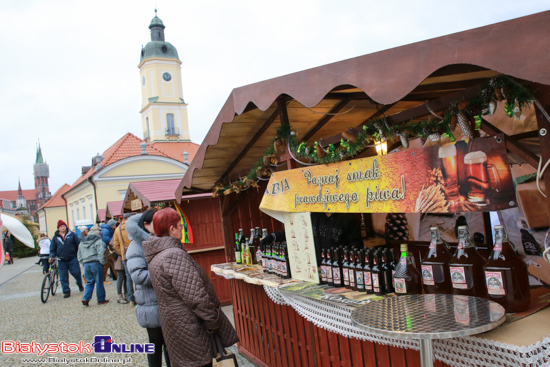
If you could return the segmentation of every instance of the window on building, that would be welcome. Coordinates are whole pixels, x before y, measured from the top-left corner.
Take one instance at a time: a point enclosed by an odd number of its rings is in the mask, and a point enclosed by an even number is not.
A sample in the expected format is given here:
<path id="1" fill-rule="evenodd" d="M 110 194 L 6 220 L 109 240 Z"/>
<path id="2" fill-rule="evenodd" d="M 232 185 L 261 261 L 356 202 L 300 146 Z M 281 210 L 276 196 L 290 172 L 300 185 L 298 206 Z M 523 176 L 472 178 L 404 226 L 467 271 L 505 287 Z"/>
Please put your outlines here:
<path id="1" fill-rule="evenodd" d="M 175 133 L 174 119 L 174 115 L 172 114 L 168 114 L 166 115 L 167 119 L 167 134 L 169 134 L 174 135 Z"/>
<path id="2" fill-rule="evenodd" d="M 74 210 L 74 209 L 71 204 L 71 216 L 73 224 L 75 223 Z"/>
<path id="3" fill-rule="evenodd" d="M 86 213 L 85 204 L 83 200 L 82 203 L 82 209 L 83 219 L 86 219 Z"/>
<path id="4" fill-rule="evenodd" d="M 89 202 L 90 216 L 91 220 L 94 221 L 93 210 L 93 205 L 91 201 Z"/>
<path id="5" fill-rule="evenodd" d="M 78 206 L 76 209 L 77 216 L 77 220 L 80 220 L 80 212 Z"/>

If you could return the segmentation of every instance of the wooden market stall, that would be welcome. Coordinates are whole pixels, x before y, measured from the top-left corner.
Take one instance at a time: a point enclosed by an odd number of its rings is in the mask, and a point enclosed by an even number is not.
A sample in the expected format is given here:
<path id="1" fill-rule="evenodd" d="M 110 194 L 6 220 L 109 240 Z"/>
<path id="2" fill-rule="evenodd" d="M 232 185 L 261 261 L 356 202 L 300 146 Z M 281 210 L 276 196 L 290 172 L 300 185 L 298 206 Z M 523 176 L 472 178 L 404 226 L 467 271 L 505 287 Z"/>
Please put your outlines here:
<path id="1" fill-rule="evenodd" d="M 356 159 L 377 155 L 375 141 L 388 134 L 388 152 L 410 149 L 480 136 L 489 136 L 504 140 L 510 164 L 530 166 L 535 170 L 550 159 L 550 115 L 550 54 L 544 51 L 550 40 L 550 11 L 533 15 L 330 64 L 234 89 L 217 117 L 176 192 L 176 196 L 212 192 L 220 199 L 226 261 L 234 261 L 234 234 L 241 228 L 267 228 L 270 232 L 282 229 L 282 224 L 259 210 L 270 171 L 282 171 L 300 167 L 309 162 L 329 163 L 328 158 Z M 239 351 L 262 366 L 420 366 L 418 351 L 412 348 L 370 339 L 352 337 L 304 313 L 303 309 L 290 305 L 267 288 L 230 279 L 237 331 L 240 338 Z M 489 342 L 449 339 L 438 356 L 440 365 L 512 365 L 546 363 L 550 341 L 550 317 L 547 309 L 537 314 L 539 328 L 536 340 L 530 339 L 528 347 L 512 337 L 525 331 L 510 330 L 510 325 L 483 336 Z M 488 90 L 498 112 L 469 109 L 477 98 L 482 98 Z M 523 203 L 522 209 L 526 218 L 540 207 L 550 206 L 550 196 Z M 425 251 L 426 242 L 411 242 L 418 253 Z M 490 223 L 484 243 L 487 250 L 491 248 Z M 484 353 L 488 359 L 464 360 L 471 356 Z M 292 134 L 296 141 L 290 145 L 291 135 L 280 136 L 281 131 Z M 514 94 L 507 88 L 517 88 L 525 93 Z M 546 171 L 540 181 L 548 181 L 550 172 Z M 366 135 L 370 138 L 357 142 L 353 140 Z M 461 118 L 453 127 L 453 116 Z M 509 94 L 507 99 L 492 93 Z"/>
<path id="2" fill-rule="evenodd" d="M 219 201 L 210 194 L 183 195 L 179 206 L 189 222 L 191 239 L 183 246 L 201 267 L 207 271 L 220 301 L 224 305 L 231 303 L 231 297 L 229 284 L 227 280 L 210 271 L 210 265 L 225 262 L 225 256 L 222 225 L 219 206 Z M 121 203 L 123 212 L 142 211 L 155 207 L 173 206 L 176 198 L 174 194 L 181 180 L 169 180 L 144 181 L 130 183 L 124 199 Z"/>

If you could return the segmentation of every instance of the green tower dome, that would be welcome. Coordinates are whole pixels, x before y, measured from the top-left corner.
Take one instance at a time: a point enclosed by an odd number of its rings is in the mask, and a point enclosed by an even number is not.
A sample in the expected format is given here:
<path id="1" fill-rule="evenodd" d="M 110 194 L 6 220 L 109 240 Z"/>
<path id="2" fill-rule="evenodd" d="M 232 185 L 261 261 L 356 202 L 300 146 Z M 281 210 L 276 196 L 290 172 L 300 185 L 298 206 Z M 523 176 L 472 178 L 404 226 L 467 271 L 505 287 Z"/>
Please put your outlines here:
<path id="1" fill-rule="evenodd" d="M 140 60 L 140 64 L 144 60 L 149 58 L 158 57 L 166 58 L 179 59 L 176 48 L 170 43 L 165 41 L 164 32 L 165 27 L 162 21 L 156 14 L 157 10 L 155 8 L 155 16 L 150 23 L 149 27 L 151 34 L 151 41 L 147 43 L 146 47 L 142 47 Z"/>

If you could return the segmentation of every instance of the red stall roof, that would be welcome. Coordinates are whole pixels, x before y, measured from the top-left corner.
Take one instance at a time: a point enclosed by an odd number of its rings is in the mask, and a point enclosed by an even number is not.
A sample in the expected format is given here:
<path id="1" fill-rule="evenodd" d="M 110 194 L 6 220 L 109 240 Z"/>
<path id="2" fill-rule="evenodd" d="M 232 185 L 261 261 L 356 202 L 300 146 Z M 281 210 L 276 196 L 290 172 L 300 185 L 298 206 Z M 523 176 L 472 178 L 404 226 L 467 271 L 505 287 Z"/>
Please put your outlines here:
<path id="1" fill-rule="evenodd" d="M 182 181 L 179 179 L 174 179 L 170 180 L 164 180 L 148 181 L 134 182 L 129 185 L 123 204 L 124 209 L 131 212 L 131 200 L 140 199 L 144 206 L 150 207 L 154 204 L 169 201 L 173 201 L 177 198 L 175 193 L 179 184 Z M 181 198 L 187 200 L 213 196 L 208 193 L 207 194 L 187 195 Z"/>
<path id="2" fill-rule="evenodd" d="M 419 108 L 429 116 L 428 108 L 422 106 L 428 101 L 434 105 L 444 99 L 463 95 L 467 91 L 486 83 L 494 76 L 505 74 L 520 80 L 550 85 L 550 53 L 544 51 L 550 43 L 550 10 L 541 13 L 370 54 L 294 73 L 234 89 L 219 113 L 179 186 L 176 196 L 186 191 L 199 192 L 210 191 L 217 180 L 234 180 L 247 174 L 263 156 L 267 147 L 272 144 L 281 121 L 280 112 L 283 107 L 291 126 L 299 139 L 309 144 L 330 137 L 338 138 L 347 128 L 357 128 L 377 117 L 394 115 L 415 110 L 417 119 Z"/>
<path id="3" fill-rule="evenodd" d="M 119 216 L 123 215 L 123 202 L 121 201 L 114 201 L 110 202 L 107 202 L 106 214 L 106 218 L 114 218 L 115 216 Z"/>
<path id="4" fill-rule="evenodd" d="M 100 222 L 106 222 L 106 209 L 98 209 L 97 212 L 97 218 L 99 221 Z"/>

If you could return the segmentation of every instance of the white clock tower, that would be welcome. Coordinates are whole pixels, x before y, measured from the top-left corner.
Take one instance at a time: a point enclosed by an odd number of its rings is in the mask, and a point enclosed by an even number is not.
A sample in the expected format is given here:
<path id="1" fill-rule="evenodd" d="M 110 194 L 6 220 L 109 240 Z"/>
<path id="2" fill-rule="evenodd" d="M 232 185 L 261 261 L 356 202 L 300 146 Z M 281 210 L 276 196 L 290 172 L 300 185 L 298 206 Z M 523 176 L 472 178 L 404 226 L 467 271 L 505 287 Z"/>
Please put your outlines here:
<path id="1" fill-rule="evenodd" d="M 149 143 L 172 141 L 190 141 L 190 137 L 188 125 L 187 106 L 183 98 L 180 61 L 175 47 L 165 40 L 163 22 L 157 17 L 155 8 L 155 15 L 150 24 L 151 40 L 141 51 L 141 56 L 139 65 L 141 81 L 142 103 L 141 115 L 144 139 Z"/>

